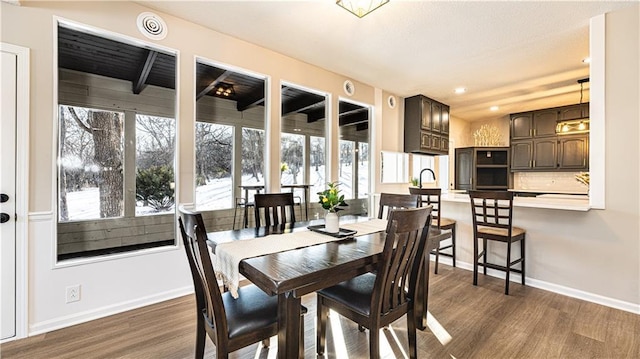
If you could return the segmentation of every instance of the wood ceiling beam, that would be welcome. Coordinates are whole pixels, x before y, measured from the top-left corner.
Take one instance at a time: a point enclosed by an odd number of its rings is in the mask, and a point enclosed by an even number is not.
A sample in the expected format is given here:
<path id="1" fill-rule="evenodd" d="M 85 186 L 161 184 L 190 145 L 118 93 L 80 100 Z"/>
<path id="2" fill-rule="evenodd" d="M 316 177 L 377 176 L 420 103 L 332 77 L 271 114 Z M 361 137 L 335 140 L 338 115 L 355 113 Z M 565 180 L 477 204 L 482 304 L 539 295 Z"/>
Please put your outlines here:
<path id="1" fill-rule="evenodd" d="M 356 125 L 360 123 L 367 122 L 368 122 L 368 113 L 363 113 L 359 112 L 352 113 L 344 115 L 340 115 L 339 120 L 339 126 L 345 126 Z"/>
<path id="2" fill-rule="evenodd" d="M 158 52 L 151 50 L 147 50 L 147 55 L 145 60 L 143 64 L 138 68 L 138 74 L 133 82 L 133 90 L 132 88 L 134 94 L 140 94 L 142 90 L 146 87 L 146 81 L 157 57 Z"/>
<path id="3" fill-rule="evenodd" d="M 196 96 L 196 102 L 208 93 L 213 89 L 221 82 L 225 80 L 226 78 L 232 74 L 232 72 L 227 70 L 215 79 L 204 89 L 199 93 Z"/>
<path id="4" fill-rule="evenodd" d="M 325 111 L 326 113 L 324 106 L 323 108 L 311 111 L 307 113 L 307 123 L 312 123 L 325 118 L 326 116 Z"/>
<path id="5" fill-rule="evenodd" d="M 236 107 L 237 111 L 241 112 L 253 106 L 257 106 L 264 103 L 265 97 L 265 93 L 264 84 L 245 96 L 237 100 Z"/>

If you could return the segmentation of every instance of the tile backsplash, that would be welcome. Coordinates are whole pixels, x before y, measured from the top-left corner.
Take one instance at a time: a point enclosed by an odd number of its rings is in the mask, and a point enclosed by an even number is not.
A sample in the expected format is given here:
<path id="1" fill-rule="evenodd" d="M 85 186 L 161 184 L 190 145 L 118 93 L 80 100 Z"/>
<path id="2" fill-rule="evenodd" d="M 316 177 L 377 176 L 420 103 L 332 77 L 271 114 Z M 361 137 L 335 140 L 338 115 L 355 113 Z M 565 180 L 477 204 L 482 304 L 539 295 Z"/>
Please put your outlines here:
<path id="1" fill-rule="evenodd" d="M 587 186 L 579 182 L 575 179 L 575 175 L 581 172 L 516 172 L 514 175 L 514 189 L 519 190 L 530 190 L 544 192 L 550 192 L 587 194 L 588 190 Z"/>

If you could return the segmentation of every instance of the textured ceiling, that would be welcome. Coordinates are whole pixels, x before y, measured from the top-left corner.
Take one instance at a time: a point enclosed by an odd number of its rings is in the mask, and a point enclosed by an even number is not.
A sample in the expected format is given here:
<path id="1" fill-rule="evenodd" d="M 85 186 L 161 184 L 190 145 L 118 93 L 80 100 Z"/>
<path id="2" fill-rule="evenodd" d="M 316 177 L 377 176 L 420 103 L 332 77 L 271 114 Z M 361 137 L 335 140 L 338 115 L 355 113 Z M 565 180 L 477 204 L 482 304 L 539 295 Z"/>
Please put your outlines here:
<path id="1" fill-rule="evenodd" d="M 589 18 L 620 8 L 635 5 L 638 1 L 505 2 L 413 1 L 393 0 L 360 20 L 336 5 L 334 0 L 317 1 L 139 1 L 143 5 L 184 19 L 335 72 L 404 97 L 421 93 L 451 106 L 452 116 L 471 121 L 489 119 L 520 111 L 577 103 L 580 99 L 580 87 L 576 80 L 589 76 L 589 68 L 580 61 L 589 55 Z M 454 88 L 462 86 L 468 89 L 465 94 L 455 95 Z M 487 110 L 494 105 L 501 106 L 497 113 Z"/>

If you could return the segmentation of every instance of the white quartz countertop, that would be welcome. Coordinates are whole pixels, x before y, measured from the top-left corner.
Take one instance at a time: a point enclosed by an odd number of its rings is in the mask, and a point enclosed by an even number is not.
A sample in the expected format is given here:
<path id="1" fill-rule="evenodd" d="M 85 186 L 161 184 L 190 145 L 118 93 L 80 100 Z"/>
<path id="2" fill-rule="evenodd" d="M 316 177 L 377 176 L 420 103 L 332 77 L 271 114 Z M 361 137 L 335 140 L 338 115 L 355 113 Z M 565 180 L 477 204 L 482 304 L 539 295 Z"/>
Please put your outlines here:
<path id="1" fill-rule="evenodd" d="M 540 195 L 536 197 L 514 197 L 514 207 L 525 207 L 562 210 L 581 211 L 588 211 L 590 208 L 588 195 L 574 195 L 552 194 L 548 194 L 546 195 Z M 458 202 L 469 203 L 470 201 L 468 194 L 460 193 L 449 193 L 441 195 L 441 200 L 445 202 Z"/>

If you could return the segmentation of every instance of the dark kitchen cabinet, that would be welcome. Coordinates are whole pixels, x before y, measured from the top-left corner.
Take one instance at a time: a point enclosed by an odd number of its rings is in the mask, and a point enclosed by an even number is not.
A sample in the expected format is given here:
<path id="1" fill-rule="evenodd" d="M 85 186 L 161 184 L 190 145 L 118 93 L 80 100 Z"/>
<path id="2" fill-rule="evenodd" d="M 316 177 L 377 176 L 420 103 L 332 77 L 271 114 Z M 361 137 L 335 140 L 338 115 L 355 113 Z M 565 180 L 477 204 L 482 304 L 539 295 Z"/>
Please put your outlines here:
<path id="1" fill-rule="evenodd" d="M 556 126 L 558 118 L 558 113 L 557 109 L 548 109 L 550 110 L 545 110 L 515 114 L 511 115 L 510 125 L 511 129 L 511 140 L 528 139 L 540 137 L 552 136 L 556 136 Z"/>
<path id="2" fill-rule="evenodd" d="M 448 154 L 449 146 L 449 114 L 450 108 L 446 105 L 422 95 L 417 95 L 405 99 L 404 141 L 404 152 L 438 155 L 444 155 Z"/>
<path id="3" fill-rule="evenodd" d="M 588 170 L 589 154 L 588 135 L 567 135 L 565 136 L 559 136 L 558 145 L 558 169 L 575 170 Z"/>
<path id="4" fill-rule="evenodd" d="M 589 103 L 567 106 L 560 108 L 558 121 L 576 120 L 574 119 L 589 118 Z"/>
<path id="5" fill-rule="evenodd" d="M 510 120 L 511 136 L 511 140 L 523 139 L 527 139 L 531 138 L 532 134 L 533 122 L 533 112 L 525 112 L 527 113 L 512 114 Z"/>
<path id="6" fill-rule="evenodd" d="M 541 170 L 555 170 L 557 158 L 557 140 L 555 136 L 553 137 L 531 140 L 517 141 L 513 141 L 511 148 L 512 154 L 511 167 L 511 171 L 515 172 L 520 171 Z"/>
<path id="7" fill-rule="evenodd" d="M 587 118 L 589 113 L 589 104 L 587 103 L 513 114 L 510 116 L 511 136 L 511 172 L 529 171 L 588 170 L 588 134 L 573 135 L 557 134 L 556 127 L 559 122 Z"/>
<path id="8" fill-rule="evenodd" d="M 530 140 L 523 141 L 513 142 L 511 148 L 511 171 L 526 170 L 530 170 L 532 166 L 533 156 L 533 142 L 534 141 Z"/>
<path id="9" fill-rule="evenodd" d="M 455 188 L 462 190 L 505 190 L 509 188 L 510 181 L 509 160 L 509 147 L 467 147 L 465 148 L 456 148 L 455 153 Z"/>
<path id="10" fill-rule="evenodd" d="M 558 118 L 558 111 L 554 109 L 547 110 L 535 111 L 533 115 L 533 122 L 532 137 L 534 138 L 550 136 L 556 136 L 556 126 Z"/>

